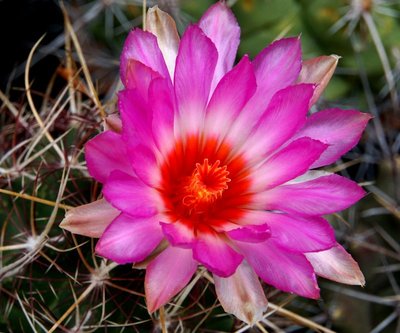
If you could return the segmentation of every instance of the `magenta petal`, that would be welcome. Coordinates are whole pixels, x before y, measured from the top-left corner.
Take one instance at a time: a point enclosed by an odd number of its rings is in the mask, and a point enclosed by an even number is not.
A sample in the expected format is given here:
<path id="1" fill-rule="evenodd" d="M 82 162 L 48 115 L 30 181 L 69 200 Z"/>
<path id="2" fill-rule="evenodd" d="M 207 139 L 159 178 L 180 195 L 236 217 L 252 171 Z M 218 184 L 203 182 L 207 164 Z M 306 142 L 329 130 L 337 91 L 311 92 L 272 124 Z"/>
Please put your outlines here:
<path id="1" fill-rule="evenodd" d="M 85 157 L 90 175 L 98 181 L 104 183 L 107 179 L 110 173 L 115 170 L 119 170 L 129 174 L 133 174 L 133 170 L 127 156 L 125 144 L 120 135 L 112 131 L 107 131 L 98 135 L 86 143 L 85 148 Z"/>
<path id="2" fill-rule="evenodd" d="M 271 232 L 271 238 L 279 245 L 285 249 L 296 252 L 304 252 L 319 251 L 329 249 L 336 244 L 334 232 L 332 228 L 326 220 L 320 217 L 307 217 L 303 218 L 294 216 L 290 216 L 285 214 L 271 213 L 265 212 L 265 222 L 269 225 Z"/>
<path id="3" fill-rule="evenodd" d="M 202 264 L 212 272 L 217 275 L 223 277 L 227 277 L 233 274 L 238 266 L 243 261 L 243 256 L 238 253 L 231 248 L 220 235 L 211 232 L 203 233 L 197 237 L 198 238 L 194 244 L 193 251 L 193 258 Z"/>
<path id="4" fill-rule="evenodd" d="M 142 96 L 147 97 L 149 87 L 152 81 L 157 78 L 160 78 L 160 74 L 156 72 L 149 67 L 138 61 L 131 59 L 129 59 L 127 63 L 126 75 L 125 82 L 125 87 L 128 89 L 137 89 Z"/>
<path id="5" fill-rule="evenodd" d="M 127 145 L 134 148 L 138 145 L 142 145 L 147 146 L 154 150 L 156 145 L 160 150 L 167 151 L 174 138 L 174 125 L 175 101 L 173 89 L 169 80 L 158 78 L 151 81 L 148 90 L 148 98 L 142 95 L 141 91 L 137 89 L 126 89 L 120 92 L 118 97 L 119 107 L 123 124 L 124 124 L 122 134 Z"/>
<path id="6" fill-rule="evenodd" d="M 181 125 L 188 131 L 196 131 L 204 119 L 206 106 L 210 93 L 210 88 L 218 56 L 217 50 L 209 38 L 205 35 L 201 29 L 196 26 L 192 25 L 185 31 L 180 44 L 175 71 L 175 89 L 179 110 Z"/>
<path id="7" fill-rule="evenodd" d="M 321 156 L 311 167 L 315 168 L 333 163 L 342 155 L 355 146 L 360 139 L 362 133 L 371 117 L 369 114 L 362 113 L 356 110 L 327 109 L 326 110 L 315 113 L 309 117 L 304 127 L 296 134 L 296 138 L 303 137 L 309 137 L 330 145 Z"/>
<path id="8" fill-rule="evenodd" d="M 127 152 L 132 165 L 135 172 L 135 175 L 139 178 L 145 183 L 151 187 L 156 187 L 160 184 L 161 180 L 159 168 L 156 157 L 153 150 L 146 146 L 139 144 L 135 146 L 131 143 L 128 147 Z"/>
<path id="9" fill-rule="evenodd" d="M 272 94 L 281 89 L 294 83 L 299 75 L 301 68 L 301 43 L 299 37 L 292 37 L 278 40 L 274 42 L 267 47 L 254 59 L 254 63 L 257 79 L 260 89 L 266 92 L 270 88 L 274 88 Z"/>
<path id="10" fill-rule="evenodd" d="M 90 203 L 73 208 L 67 211 L 65 217 L 59 226 L 64 229 L 76 234 L 92 237 L 99 238 L 107 227 L 120 213 L 120 211 L 111 206 L 106 200 L 102 199 Z"/>
<path id="11" fill-rule="evenodd" d="M 253 61 L 253 66 L 256 77 L 257 89 L 255 93 L 243 109 L 230 131 L 229 138 L 234 142 L 240 137 L 245 140 L 259 120 L 261 115 L 265 112 L 271 100 L 275 93 L 295 83 L 301 68 L 301 46 L 299 38 L 287 38 L 276 41 L 263 50 Z"/>
<path id="12" fill-rule="evenodd" d="M 364 190 L 354 182 L 344 177 L 334 174 L 324 176 L 308 181 L 283 185 L 272 189 L 261 194 L 263 200 L 266 204 L 266 209 L 271 210 L 280 210 L 296 214 L 307 215 L 323 215 L 333 213 L 347 208 L 362 198 L 365 194 Z"/>
<path id="13" fill-rule="evenodd" d="M 305 255 L 318 275 L 337 282 L 353 285 L 365 285 L 365 279 L 357 263 L 345 249 L 341 245 L 337 244 L 336 246 L 331 248 L 331 249 L 319 252 L 307 253 Z"/>
<path id="14" fill-rule="evenodd" d="M 160 205 L 160 199 L 156 190 L 150 187 L 137 178 L 122 172 L 114 171 L 109 177 L 103 189 L 103 193 L 106 199 L 115 207 L 123 212 L 136 217 L 146 217 L 155 215 L 158 213 Z"/>
<path id="15" fill-rule="evenodd" d="M 268 188 L 272 188 L 304 174 L 309 168 L 321 155 L 328 146 L 319 141 L 308 138 L 302 138 L 292 142 L 269 159 L 261 166 L 254 171 L 251 176 L 256 181 L 253 185 L 254 190 L 264 190 Z"/>
<path id="16" fill-rule="evenodd" d="M 253 112 L 257 115 L 264 111 L 268 105 L 273 95 L 280 90 L 294 84 L 300 72 L 301 66 L 301 46 L 300 39 L 296 37 L 277 40 L 266 48 L 255 58 L 253 63 L 258 87 L 255 95 L 245 109 Z"/>
<path id="17" fill-rule="evenodd" d="M 279 91 L 274 95 L 265 112 L 261 117 L 255 128 L 243 147 L 245 155 L 250 159 L 254 159 L 254 155 L 259 159 L 263 158 L 286 142 L 297 131 L 303 126 L 306 120 L 306 116 L 309 109 L 310 100 L 313 95 L 314 90 L 314 86 L 309 84 L 301 84 L 299 85 L 290 86 Z"/>
<path id="18" fill-rule="evenodd" d="M 167 150 L 173 142 L 174 138 L 174 126 L 175 102 L 173 89 L 169 80 L 163 79 L 155 79 L 150 86 L 149 95 L 149 102 L 153 113 L 152 124 L 152 131 L 155 142 L 160 151 Z"/>
<path id="19" fill-rule="evenodd" d="M 101 256 L 114 261 L 120 264 L 139 262 L 145 259 L 157 246 L 163 238 L 163 234 L 159 225 L 157 216 L 140 218 L 134 218 L 125 214 L 122 214 L 114 220 L 103 233 L 96 246 L 96 253 Z"/>
<path id="20" fill-rule="evenodd" d="M 148 311 L 151 313 L 155 311 L 165 304 L 187 285 L 197 268 L 197 263 L 193 260 L 191 250 L 183 249 L 176 247 L 168 247 L 148 265 L 145 278 L 145 291 Z"/>
<path id="21" fill-rule="evenodd" d="M 235 67 L 224 76 L 218 84 L 212 96 L 207 108 L 207 114 L 205 130 L 212 135 L 217 135 L 222 139 L 225 133 L 230 130 L 230 125 L 234 122 L 241 111 L 243 107 L 254 93 L 256 88 L 256 82 L 252 66 L 247 56 L 245 56 Z"/>
<path id="22" fill-rule="evenodd" d="M 152 121 L 152 111 L 146 98 L 147 97 L 142 96 L 139 90 L 135 89 L 131 90 L 128 89 L 120 91 L 118 95 L 118 104 L 123 124 L 122 135 L 127 145 L 134 145 L 141 144 L 150 146 L 154 143 L 151 123 Z"/>
<path id="23" fill-rule="evenodd" d="M 281 290 L 293 293 L 310 298 L 319 298 L 319 290 L 313 268 L 304 255 L 290 252 L 278 246 L 271 238 L 263 243 L 251 244 L 253 243 L 235 242 L 235 243 L 243 254 L 248 262 L 259 276 L 267 283 Z"/>
<path id="24" fill-rule="evenodd" d="M 129 59 L 135 60 L 140 62 L 154 71 L 157 72 L 165 78 L 170 77 L 163 56 L 157 43 L 157 38 L 151 33 L 138 29 L 134 29 L 129 34 L 126 40 L 121 54 L 120 65 L 120 74 L 122 82 L 126 85 L 126 77 Z"/>
<path id="25" fill-rule="evenodd" d="M 215 71 L 212 87 L 214 88 L 222 77 L 232 68 L 235 59 L 240 37 L 240 28 L 233 13 L 228 7 L 225 2 L 218 2 L 210 7 L 202 17 L 199 22 L 199 26 L 202 30 L 211 40 L 214 44 L 218 52 L 218 60 Z"/>
<path id="26" fill-rule="evenodd" d="M 266 224 L 261 224 L 259 225 L 247 225 L 240 228 L 234 229 L 227 232 L 227 235 L 232 239 L 245 242 L 250 242 L 254 243 L 266 241 L 271 235 L 270 227 Z"/>
<path id="27" fill-rule="evenodd" d="M 172 223 L 166 223 L 160 222 L 163 232 L 168 241 L 174 246 L 186 248 L 191 248 L 195 237 L 193 229 L 191 229 L 184 224 L 179 222 Z"/>
<path id="28" fill-rule="evenodd" d="M 262 287 L 257 276 L 247 262 L 243 261 L 239 266 L 234 274 L 226 278 L 222 278 L 214 274 L 214 280 L 216 292 L 219 300 L 222 306 L 226 312 L 234 314 L 236 317 L 250 325 L 253 325 L 257 322 L 262 319 L 263 312 L 267 309 L 267 301 Z"/>

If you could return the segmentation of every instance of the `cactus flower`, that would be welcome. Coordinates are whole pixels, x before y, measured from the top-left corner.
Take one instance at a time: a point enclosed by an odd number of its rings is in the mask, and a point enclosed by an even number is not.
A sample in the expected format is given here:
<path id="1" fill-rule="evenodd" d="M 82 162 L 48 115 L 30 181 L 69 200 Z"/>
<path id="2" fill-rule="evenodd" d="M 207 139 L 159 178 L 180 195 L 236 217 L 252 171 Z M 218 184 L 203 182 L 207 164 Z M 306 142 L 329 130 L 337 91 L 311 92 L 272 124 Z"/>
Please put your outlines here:
<path id="1" fill-rule="evenodd" d="M 251 325 L 261 318 L 267 302 L 259 279 L 283 291 L 315 299 L 320 296 L 316 275 L 346 284 L 364 284 L 364 278 L 356 262 L 336 241 L 332 227 L 322 216 L 346 209 L 365 195 L 362 188 L 347 178 L 317 169 L 332 163 L 357 144 L 370 116 L 355 110 L 329 109 L 308 115 L 311 105 L 315 103 L 330 79 L 338 61 L 337 56 L 325 56 L 302 62 L 300 38 L 287 38 L 275 41 L 252 60 L 246 55 L 234 66 L 241 31 L 233 14 L 223 1 L 210 7 L 197 24 L 190 25 L 180 39 L 173 18 L 157 8 L 150 9 L 147 18 L 147 31 L 133 29 L 128 36 L 121 55 L 121 78 L 124 88 L 118 95 L 120 119 L 111 119 L 107 130 L 90 140 L 84 148 L 89 174 L 103 185 L 103 200 L 70 210 L 61 226 L 73 232 L 100 238 L 96 247 L 96 254 L 121 264 L 142 262 L 147 259 L 145 287 L 148 310 L 152 312 L 160 308 L 185 287 L 201 264 L 213 274 L 217 295 L 224 309 Z"/>

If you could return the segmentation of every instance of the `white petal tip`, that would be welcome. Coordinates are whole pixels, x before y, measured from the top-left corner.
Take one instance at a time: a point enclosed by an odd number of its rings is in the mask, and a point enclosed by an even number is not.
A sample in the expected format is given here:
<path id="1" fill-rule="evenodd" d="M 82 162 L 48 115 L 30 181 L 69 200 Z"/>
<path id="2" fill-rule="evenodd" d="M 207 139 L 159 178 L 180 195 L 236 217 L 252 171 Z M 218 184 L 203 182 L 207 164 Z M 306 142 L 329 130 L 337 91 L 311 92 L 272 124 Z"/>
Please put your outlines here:
<path id="1" fill-rule="evenodd" d="M 331 54 L 331 55 L 328 56 L 331 57 L 337 60 L 337 61 L 343 57 L 335 54 Z"/>
<path id="2" fill-rule="evenodd" d="M 227 278 L 223 278 L 219 277 L 214 274 L 214 281 L 217 295 L 223 308 L 227 313 L 231 313 L 244 322 L 252 326 L 263 318 L 263 314 L 267 308 L 268 303 L 261 285 L 257 276 L 247 262 L 243 261 L 234 274 Z"/>
<path id="3" fill-rule="evenodd" d="M 261 307 L 256 308 L 255 309 L 253 304 L 249 303 L 245 303 L 244 305 L 243 303 L 243 309 L 241 310 L 242 316 L 238 318 L 244 322 L 251 326 L 254 326 L 255 324 L 263 319 L 263 314 L 267 309 L 267 303 Z"/>
<path id="4" fill-rule="evenodd" d="M 321 252 L 307 253 L 305 255 L 312 265 L 317 275 L 344 284 L 365 286 L 365 279 L 363 274 L 360 269 L 358 264 L 344 248 L 338 244 L 337 245 L 328 250 L 322 251 Z"/>
<path id="5" fill-rule="evenodd" d="M 63 229 L 76 234 L 95 238 L 99 238 L 102 234 L 106 227 L 110 224 L 112 220 L 121 213 L 103 199 L 91 203 L 73 208 L 67 211 L 64 218 L 59 225 Z"/>

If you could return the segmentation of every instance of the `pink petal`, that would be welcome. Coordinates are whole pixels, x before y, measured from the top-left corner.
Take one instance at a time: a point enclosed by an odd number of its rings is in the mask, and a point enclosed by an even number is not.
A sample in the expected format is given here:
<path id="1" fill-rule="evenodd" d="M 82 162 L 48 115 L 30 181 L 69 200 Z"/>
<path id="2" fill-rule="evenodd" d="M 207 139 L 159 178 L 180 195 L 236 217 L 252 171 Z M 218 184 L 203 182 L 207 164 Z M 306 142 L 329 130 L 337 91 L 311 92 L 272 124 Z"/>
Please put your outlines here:
<path id="1" fill-rule="evenodd" d="M 175 63 L 178 50 L 179 40 L 179 36 L 177 31 L 175 22 L 171 16 L 165 12 L 161 10 L 156 6 L 148 9 L 147 16 L 146 25 L 146 29 L 157 37 L 157 41 L 166 63 L 171 78 L 174 78 Z"/>
<path id="2" fill-rule="evenodd" d="M 227 277 L 233 274 L 238 266 L 242 262 L 243 257 L 231 248 L 219 234 L 209 231 L 210 232 L 198 234 L 198 240 L 194 243 L 193 252 L 193 258 L 202 264 L 212 272 L 217 275 L 223 277 Z"/>
<path id="3" fill-rule="evenodd" d="M 292 184 L 288 184 L 277 187 L 265 192 L 260 195 L 259 200 L 265 202 L 265 208 L 269 210 L 279 210 L 291 213 L 305 215 L 322 215 L 329 214 L 346 209 L 362 198 L 365 194 L 364 190 L 354 182 L 348 179 L 335 174 L 331 174 L 307 181 Z"/>
<path id="4" fill-rule="evenodd" d="M 116 208 L 132 216 L 139 217 L 145 217 L 152 216 L 158 213 L 159 209 L 161 206 L 160 199 L 156 190 L 150 187 L 137 178 L 122 172 L 115 171 L 112 172 L 103 188 L 103 193 L 106 199 Z"/>
<path id="5" fill-rule="evenodd" d="M 120 74 L 122 82 L 126 85 L 126 77 L 128 62 L 130 59 L 138 61 L 142 63 L 165 78 L 170 77 L 162 54 L 158 45 L 156 36 L 148 32 L 138 29 L 134 29 L 129 34 L 126 40 L 121 54 L 120 65 Z"/>
<path id="6" fill-rule="evenodd" d="M 129 174 L 133 174 L 132 168 L 126 153 L 126 148 L 124 142 L 119 134 L 112 131 L 107 131 L 98 135 L 86 143 L 85 148 L 85 157 L 90 175 L 98 181 L 104 183 L 107 179 L 112 171 L 119 170 Z"/>
<path id="7" fill-rule="evenodd" d="M 305 255 L 314 268 L 316 274 L 323 277 L 338 282 L 353 285 L 365 285 L 365 279 L 357 263 L 345 249 L 341 245 L 337 244 L 336 246 L 328 250 L 319 252 L 307 253 Z"/>
<path id="8" fill-rule="evenodd" d="M 165 304 L 187 285 L 197 268 L 197 264 L 192 258 L 192 252 L 189 250 L 183 249 L 176 247 L 169 247 L 155 258 L 147 267 L 145 279 L 145 291 L 148 311 L 151 313 L 155 311 Z"/>
<path id="9" fill-rule="evenodd" d="M 304 218 L 292 216 L 285 214 L 273 213 L 265 212 L 265 221 L 270 228 L 271 232 L 271 238 L 284 249 L 296 252 L 304 252 L 319 251 L 329 249 L 336 243 L 333 229 L 326 220 L 320 217 L 306 217 Z"/>
<path id="10" fill-rule="evenodd" d="M 181 126 L 189 132 L 196 132 L 199 128 L 199 124 L 202 124 L 205 114 L 206 105 L 208 101 L 210 93 L 210 88 L 213 77 L 218 55 L 216 48 L 209 38 L 196 26 L 192 25 L 185 31 L 180 44 L 176 65 L 175 76 L 175 89 L 181 121 Z"/>
<path id="11" fill-rule="evenodd" d="M 233 69 L 224 76 L 218 84 L 214 92 L 207 108 L 206 123 L 205 130 L 211 135 L 217 135 L 222 139 L 225 133 L 229 131 L 231 125 L 236 119 L 243 107 L 254 93 L 256 88 L 256 82 L 252 66 L 247 56 L 245 56 Z"/>
<path id="12" fill-rule="evenodd" d="M 162 231 L 169 242 L 174 246 L 186 248 L 191 248 L 193 243 L 195 239 L 194 230 L 186 225 L 178 221 L 174 223 L 165 223 L 161 222 Z"/>
<path id="13" fill-rule="evenodd" d="M 248 262 L 259 276 L 267 283 L 281 290 L 293 293 L 310 298 L 319 298 L 319 290 L 313 268 L 307 260 L 304 255 L 288 251 L 280 247 L 271 239 L 263 243 L 251 244 L 253 243 L 235 242 L 235 243 L 243 254 Z"/>
<path id="14" fill-rule="evenodd" d="M 202 17 L 199 22 L 199 26 L 202 30 L 211 40 L 214 44 L 218 52 L 218 61 L 215 70 L 212 86 L 212 91 L 216 86 L 220 79 L 232 68 L 236 55 L 237 50 L 240 40 L 240 28 L 233 13 L 228 7 L 225 2 L 218 2 L 210 7 Z"/>
<path id="15" fill-rule="evenodd" d="M 306 116 L 309 109 L 309 103 L 314 91 L 314 85 L 302 84 L 300 85 L 290 86 L 279 91 L 274 95 L 264 114 L 261 117 L 257 126 L 252 132 L 250 136 L 246 141 L 243 147 L 245 156 L 254 160 L 254 157 L 261 159 L 279 147 L 290 138 L 291 138 L 296 131 L 303 126 L 306 120 Z"/>
<path id="16" fill-rule="evenodd" d="M 306 172 L 309 168 L 320 156 L 327 147 L 327 145 L 322 143 L 319 141 L 308 138 L 301 138 L 291 143 L 273 156 L 253 172 L 251 176 L 254 181 L 252 185 L 253 190 L 256 191 L 264 190 L 268 188 L 272 188 L 299 176 Z"/>
<path id="17" fill-rule="evenodd" d="M 174 138 L 174 129 L 175 99 L 172 85 L 167 79 L 157 78 L 151 81 L 148 91 L 148 98 L 143 97 L 140 91 L 136 89 L 132 90 L 127 89 L 119 92 L 119 108 L 124 125 L 123 130 L 123 136 L 128 146 L 134 147 L 139 144 L 147 146 L 153 149 L 157 146 L 160 151 L 167 152 Z"/>
<path id="18" fill-rule="evenodd" d="M 134 218 L 125 214 L 121 214 L 106 229 L 96 245 L 96 253 L 101 256 L 114 261 L 120 264 L 139 262 L 145 259 L 157 246 L 162 241 L 163 237 L 157 216 Z"/>
<path id="19" fill-rule="evenodd" d="M 262 319 L 263 313 L 267 308 L 267 301 L 262 287 L 257 276 L 247 262 L 243 261 L 239 266 L 234 274 L 229 277 L 225 278 L 214 275 L 214 280 L 216 292 L 219 300 L 225 311 L 234 315 L 251 326 Z"/>
<path id="20" fill-rule="evenodd" d="M 294 37 L 290 38 L 286 38 L 275 41 L 266 48 L 255 58 L 253 63 L 254 65 L 259 89 L 258 93 L 264 92 L 267 93 L 266 99 L 268 104 L 270 98 L 278 91 L 294 83 L 299 75 L 301 68 L 301 45 L 299 37 Z"/>
<path id="21" fill-rule="evenodd" d="M 155 142 L 160 151 L 169 151 L 174 139 L 174 126 L 175 102 L 173 89 L 171 84 L 168 80 L 162 79 L 156 79 L 151 84 L 149 92 L 149 101 L 153 114 L 152 127 L 152 131 Z"/>
<path id="22" fill-rule="evenodd" d="M 360 139 L 363 131 L 371 117 L 370 115 L 354 110 L 328 109 L 314 114 L 309 117 L 304 127 L 296 134 L 296 138 L 303 137 L 309 137 L 328 144 L 329 146 L 319 159 L 314 163 L 312 167 L 315 168 L 333 163 L 342 155 L 355 146 Z"/>
<path id="23" fill-rule="evenodd" d="M 156 187 L 160 185 L 161 181 L 161 177 L 159 167 L 156 156 L 155 157 L 155 152 L 145 145 L 141 144 L 134 145 L 134 142 L 130 142 L 130 143 L 127 149 L 128 156 L 130 160 L 136 175 L 139 178 L 146 184 L 151 187 Z"/>
<path id="24" fill-rule="evenodd" d="M 250 131 L 260 116 L 266 109 L 275 93 L 295 83 L 301 68 L 301 49 L 300 38 L 289 38 L 278 40 L 271 44 L 266 48 L 255 58 L 253 63 L 257 84 L 257 88 L 256 92 L 244 109 L 237 123 L 244 125 Z"/>
<path id="25" fill-rule="evenodd" d="M 110 114 L 112 115 L 108 115 L 104 120 L 103 127 L 104 125 L 104 131 L 110 130 L 120 134 L 122 130 L 122 123 L 120 117 L 116 114 Z"/>
<path id="26" fill-rule="evenodd" d="M 266 109 L 272 97 L 276 92 L 293 84 L 296 80 L 300 72 L 301 66 L 301 46 L 299 37 L 281 39 L 276 41 L 267 47 L 255 58 L 253 63 L 257 81 L 257 90 L 249 104 L 246 108 L 250 113 L 253 108 L 257 116 Z"/>
<path id="27" fill-rule="evenodd" d="M 314 93 L 313 97 L 311 101 L 311 105 L 315 103 L 319 98 L 328 84 L 336 68 L 338 61 L 341 58 L 335 55 L 328 56 L 322 56 L 310 59 L 303 62 L 301 71 L 299 75 L 298 82 L 301 83 L 313 83 L 318 85 Z"/>
<path id="28" fill-rule="evenodd" d="M 122 134 L 127 145 L 135 146 L 140 143 L 144 145 L 152 146 L 153 142 L 152 123 L 152 111 L 146 98 L 141 95 L 140 91 L 136 89 L 132 90 L 128 90 L 119 91 L 118 98 L 118 104 L 123 124 Z"/>
<path id="29" fill-rule="evenodd" d="M 113 207 L 104 199 L 101 199 L 85 205 L 79 206 L 67 211 L 65 217 L 59 226 L 64 229 L 76 234 L 82 235 L 90 237 L 99 238 L 107 227 L 121 212 Z"/>
<path id="30" fill-rule="evenodd" d="M 270 227 L 266 224 L 262 224 L 258 225 L 248 225 L 228 231 L 227 234 L 232 239 L 245 242 L 250 242 L 254 243 L 266 241 L 271 235 Z"/>
<path id="31" fill-rule="evenodd" d="M 149 86 L 153 80 L 157 78 L 161 78 L 160 74 L 151 69 L 151 68 L 136 60 L 128 59 L 127 64 L 125 79 L 125 87 L 128 89 L 137 89 L 140 95 L 147 99 Z"/>
<path id="32" fill-rule="evenodd" d="M 248 225 L 251 227 L 256 225 L 258 226 L 262 225 L 263 227 L 266 223 L 266 219 L 265 215 L 269 213 L 264 210 L 265 202 L 259 202 L 255 200 L 251 203 L 245 208 L 241 209 L 237 208 L 237 212 L 240 214 L 238 219 L 235 220 L 236 224 L 232 226 L 228 225 L 229 229 L 223 231 L 227 232 L 238 228 L 238 224 L 240 226 L 247 227 Z"/>
<path id="33" fill-rule="evenodd" d="M 333 175 L 331 174 L 333 173 L 322 170 L 309 170 L 304 174 L 294 179 L 287 183 L 288 185 L 291 184 L 296 184 L 301 183 L 319 178 L 324 176 Z"/>

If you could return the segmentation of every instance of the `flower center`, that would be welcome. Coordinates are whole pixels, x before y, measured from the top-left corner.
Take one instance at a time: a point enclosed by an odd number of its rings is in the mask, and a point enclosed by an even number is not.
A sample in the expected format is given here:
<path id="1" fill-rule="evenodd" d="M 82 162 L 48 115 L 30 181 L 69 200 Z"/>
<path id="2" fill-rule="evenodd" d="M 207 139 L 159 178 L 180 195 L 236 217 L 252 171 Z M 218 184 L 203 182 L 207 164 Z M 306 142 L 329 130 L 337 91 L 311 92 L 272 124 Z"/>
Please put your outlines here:
<path id="1" fill-rule="evenodd" d="M 176 222 L 184 224 L 195 231 L 202 227 L 207 227 L 219 230 L 227 223 L 235 222 L 243 215 L 242 208 L 247 207 L 252 199 L 252 195 L 249 191 L 250 185 L 249 169 L 244 158 L 240 155 L 232 156 L 233 147 L 229 144 L 212 137 L 205 137 L 192 135 L 176 141 L 173 148 L 166 156 L 161 167 L 161 175 L 162 181 L 158 189 L 164 204 L 164 213 L 169 222 Z"/>
<path id="2" fill-rule="evenodd" d="M 202 164 L 196 162 L 196 167 L 188 181 L 188 184 L 184 188 L 185 195 L 182 200 L 183 205 L 187 206 L 191 212 L 194 212 L 199 214 L 204 213 L 205 210 L 219 198 L 221 197 L 224 190 L 228 189 L 227 183 L 232 180 L 228 178 L 229 172 L 224 164 L 221 168 L 219 159 L 211 165 L 206 157 Z"/>

